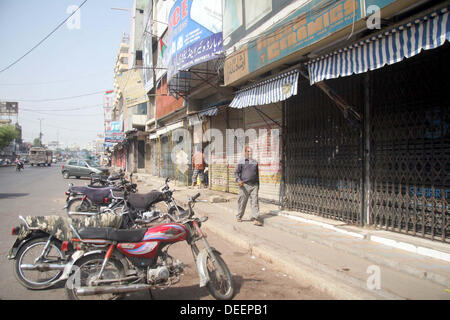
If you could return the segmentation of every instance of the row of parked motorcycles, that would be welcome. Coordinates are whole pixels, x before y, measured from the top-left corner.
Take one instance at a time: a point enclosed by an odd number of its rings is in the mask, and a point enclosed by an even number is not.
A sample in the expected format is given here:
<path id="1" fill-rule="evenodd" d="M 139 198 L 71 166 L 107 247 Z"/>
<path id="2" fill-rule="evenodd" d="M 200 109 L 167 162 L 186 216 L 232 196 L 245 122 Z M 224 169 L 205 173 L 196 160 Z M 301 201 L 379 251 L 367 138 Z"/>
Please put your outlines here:
<path id="1" fill-rule="evenodd" d="M 18 216 L 22 223 L 12 229 L 12 234 L 18 237 L 9 252 L 8 258 L 14 262 L 14 272 L 19 282 L 28 289 L 36 290 L 49 288 L 64 281 L 66 294 L 69 299 L 119 299 L 132 292 L 148 290 L 151 296 L 151 290 L 169 287 L 179 282 L 185 266 L 181 261 L 171 256 L 167 251 L 172 244 L 185 240 L 191 249 L 200 280 L 200 287 L 206 287 L 211 295 L 216 299 L 227 300 L 233 298 L 234 288 L 231 274 L 219 251 L 210 246 L 201 228 L 207 217 L 196 218 L 193 208 L 201 193 L 189 198 L 187 210 L 176 204 L 167 178 L 160 191 L 154 190 L 145 194 L 138 193 L 136 184 L 132 183 L 132 173 L 129 181 L 125 179 L 123 171 L 107 178 L 93 177 L 90 184 L 85 186 L 74 186 L 70 183 L 66 195 L 66 216 Z M 155 207 L 159 203 L 166 203 L 167 212 L 162 212 Z"/>

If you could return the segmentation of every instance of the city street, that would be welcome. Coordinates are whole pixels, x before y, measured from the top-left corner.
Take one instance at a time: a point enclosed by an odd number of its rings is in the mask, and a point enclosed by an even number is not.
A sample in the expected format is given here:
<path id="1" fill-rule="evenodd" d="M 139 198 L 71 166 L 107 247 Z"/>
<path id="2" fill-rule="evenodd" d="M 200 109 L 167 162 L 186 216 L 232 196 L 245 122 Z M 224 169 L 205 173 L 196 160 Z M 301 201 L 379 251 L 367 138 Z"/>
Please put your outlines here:
<path id="1" fill-rule="evenodd" d="M 22 172 L 15 172 L 15 167 L 0 167 L 0 215 L 1 219 L 0 228 L 0 271 L 2 275 L 0 279 L 0 299 L 52 299 L 56 300 L 65 299 L 64 285 L 55 288 L 38 291 L 29 290 L 21 286 L 15 278 L 12 267 L 14 262 L 7 260 L 8 252 L 15 239 L 11 234 L 11 228 L 19 224 L 18 215 L 66 215 L 62 208 L 65 203 L 65 194 L 68 183 L 72 182 L 76 185 L 83 185 L 87 183 L 88 179 L 63 179 L 60 170 L 61 163 L 50 167 L 31 167 L 27 165 Z M 250 255 L 241 249 L 235 247 L 214 234 L 208 231 L 208 239 L 212 245 L 221 252 L 232 273 L 236 288 L 236 294 L 234 299 L 330 299 L 330 297 L 310 287 L 298 283 L 288 274 L 275 270 L 266 262 Z M 179 283 L 172 288 L 152 292 L 154 299 L 182 299 L 207 300 L 212 299 L 206 289 L 198 287 L 198 277 L 190 250 L 185 242 L 172 246 L 168 253 L 184 262 L 187 266 Z M 130 294 L 127 299 L 150 299 L 148 292 L 143 292 Z"/>

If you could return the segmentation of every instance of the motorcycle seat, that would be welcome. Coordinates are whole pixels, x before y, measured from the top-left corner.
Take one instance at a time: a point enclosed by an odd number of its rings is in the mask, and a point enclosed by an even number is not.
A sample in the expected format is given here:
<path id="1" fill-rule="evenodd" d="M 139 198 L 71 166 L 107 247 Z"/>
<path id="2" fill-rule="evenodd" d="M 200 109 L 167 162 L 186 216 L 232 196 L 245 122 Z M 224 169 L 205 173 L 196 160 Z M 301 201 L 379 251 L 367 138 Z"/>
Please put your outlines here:
<path id="1" fill-rule="evenodd" d="M 110 228 L 97 228 L 87 227 L 79 230 L 78 232 L 82 239 L 101 239 L 114 241 L 121 242 L 141 242 L 147 230 L 148 229 L 140 229 L 126 230 Z"/>
<path id="2" fill-rule="evenodd" d="M 121 191 L 121 189 L 117 187 L 100 187 L 102 188 L 83 186 L 79 186 L 81 187 L 72 187 L 70 191 L 73 192 L 86 195 L 89 199 L 97 203 L 99 203 L 103 202 L 104 198 L 110 198 L 110 190 L 117 191 Z"/>
<path id="3" fill-rule="evenodd" d="M 144 194 L 135 193 L 129 194 L 128 201 L 134 208 L 141 209 L 147 209 L 153 204 L 159 202 L 163 200 L 163 193 L 159 191 L 155 190 L 151 191 L 151 192 Z"/>

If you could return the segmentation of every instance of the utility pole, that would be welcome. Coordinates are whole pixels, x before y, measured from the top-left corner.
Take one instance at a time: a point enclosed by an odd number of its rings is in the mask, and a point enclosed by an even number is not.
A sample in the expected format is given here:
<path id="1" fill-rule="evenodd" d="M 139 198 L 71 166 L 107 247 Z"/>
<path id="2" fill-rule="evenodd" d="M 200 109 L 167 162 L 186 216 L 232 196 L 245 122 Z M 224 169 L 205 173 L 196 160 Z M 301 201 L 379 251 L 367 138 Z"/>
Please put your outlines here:
<path id="1" fill-rule="evenodd" d="M 42 141 L 42 128 L 41 123 L 43 119 L 44 121 L 44 118 L 40 118 L 38 119 L 40 122 L 40 129 L 39 138 L 39 142 L 41 147 L 43 146 Z"/>

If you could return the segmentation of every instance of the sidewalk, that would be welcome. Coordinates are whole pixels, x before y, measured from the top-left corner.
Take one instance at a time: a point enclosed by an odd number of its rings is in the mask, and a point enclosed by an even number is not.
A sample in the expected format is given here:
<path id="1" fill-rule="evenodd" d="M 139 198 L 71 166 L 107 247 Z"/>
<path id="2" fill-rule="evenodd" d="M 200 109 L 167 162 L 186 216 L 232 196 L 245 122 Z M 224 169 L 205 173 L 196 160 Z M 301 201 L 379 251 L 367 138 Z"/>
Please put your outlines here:
<path id="1" fill-rule="evenodd" d="M 204 225 L 205 229 L 217 234 L 235 245 L 247 250 L 250 255 L 258 256 L 272 263 L 273 267 L 291 275 L 299 281 L 313 286 L 339 299 L 450 299 L 450 245 L 425 239 L 379 230 L 375 230 L 347 225 L 341 222 L 312 215 L 289 211 L 280 211 L 278 206 L 260 202 L 260 213 L 265 222 L 263 227 L 254 226 L 249 220 L 249 205 L 242 223 L 236 222 L 237 195 L 205 189 L 190 189 L 178 182 L 172 180 L 169 184 L 171 189 L 175 189 L 174 196 L 179 205 L 186 207 L 188 198 L 200 192 L 200 199 L 208 200 L 207 203 L 197 203 L 195 207 L 196 214 L 200 216 L 206 215 L 210 218 Z M 164 184 L 164 179 L 141 173 L 133 174 L 133 181 L 137 183 L 140 194 L 160 187 Z"/>

